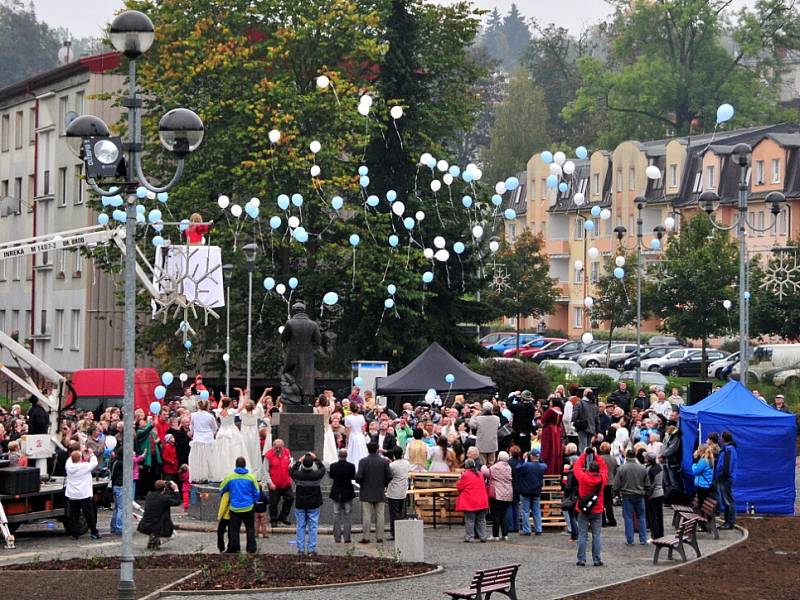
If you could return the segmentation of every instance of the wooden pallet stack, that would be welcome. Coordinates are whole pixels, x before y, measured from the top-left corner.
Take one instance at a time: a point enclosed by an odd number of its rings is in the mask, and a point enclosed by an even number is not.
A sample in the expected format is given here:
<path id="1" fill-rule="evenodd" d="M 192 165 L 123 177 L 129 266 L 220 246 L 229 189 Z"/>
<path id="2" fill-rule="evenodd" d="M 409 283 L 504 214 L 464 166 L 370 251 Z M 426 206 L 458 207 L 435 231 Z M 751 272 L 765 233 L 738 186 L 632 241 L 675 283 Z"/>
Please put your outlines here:
<path id="1" fill-rule="evenodd" d="M 541 497 L 541 505 L 542 523 L 543 527 L 566 527 L 566 525 L 561 508 L 562 492 L 560 483 L 561 479 L 559 475 L 544 475 L 544 482 Z"/>
<path id="2" fill-rule="evenodd" d="M 435 502 L 436 512 L 435 525 L 446 525 L 450 526 L 463 524 L 463 513 L 455 510 L 456 501 L 458 494 L 456 485 L 461 473 L 437 473 L 418 472 L 409 474 L 410 490 L 436 489 L 444 491 L 437 492 Z M 434 498 L 431 494 L 411 494 L 412 502 L 409 512 L 414 513 L 426 524 L 434 524 Z"/>

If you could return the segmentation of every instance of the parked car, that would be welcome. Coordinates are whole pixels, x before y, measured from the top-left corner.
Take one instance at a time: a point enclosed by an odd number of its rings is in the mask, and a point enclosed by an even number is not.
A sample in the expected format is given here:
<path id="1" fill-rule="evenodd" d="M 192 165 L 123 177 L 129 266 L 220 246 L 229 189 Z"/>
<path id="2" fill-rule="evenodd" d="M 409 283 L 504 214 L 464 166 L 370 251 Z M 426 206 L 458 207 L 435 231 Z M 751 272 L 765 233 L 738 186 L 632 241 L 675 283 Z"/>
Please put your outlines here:
<path id="1" fill-rule="evenodd" d="M 548 346 L 553 345 L 559 345 L 566 341 L 564 338 L 551 338 L 541 338 L 530 341 L 525 344 L 518 349 L 513 347 L 505 351 L 503 355 L 507 357 L 512 356 L 531 357 Z"/>
<path id="2" fill-rule="evenodd" d="M 738 362 L 739 356 L 739 351 L 726 357 L 710 362 L 707 368 L 707 376 L 711 378 L 722 379 L 726 379 L 725 373 L 727 367 L 731 367 Z M 729 368 L 727 371 L 729 375 Z"/>
<path id="3" fill-rule="evenodd" d="M 539 363 L 543 360 L 548 359 L 558 359 L 560 355 L 575 352 L 580 352 L 586 346 L 580 341 L 568 341 L 551 348 L 543 349 L 532 357 L 532 361 Z"/>
<path id="4" fill-rule="evenodd" d="M 487 347 L 488 350 L 500 353 L 501 355 L 506 350 L 512 348 L 516 348 L 518 344 L 521 346 L 531 341 L 542 338 L 542 336 L 538 334 L 521 333 L 518 337 L 515 333 L 509 337 L 504 338 L 494 344 Z"/>
<path id="5" fill-rule="evenodd" d="M 612 368 L 594 367 L 590 367 L 582 369 L 581 376 L 592 375 L 602 375 L 608 377 L 616 382 L 620 377 L 620 372 L 617 370 Z"/>
<path id="6" fill-rule="evenodd" d="M 608 341 L 595 341 L 588 344 L 584 344 L 582 350 L 561 352 L 557 358 L 561 360 L 576 360 L 582 354 L 595 352 L 608 345 Z"/>
<path id="7" fill-rule="evenodd" d="M 800 378 L 800 344 L 772 344 L 757 346 L 754 350 L 748 366 L 748 382 L 752 381 L 768 383 L 772 383 L 776 375 L 780 374 L 780 380 L 785 382 L 791 378 Z M 738 368 L 734 367 L 732 373 L 738 373 Z"/>
<path id="8" fill-rule="evenodd" d="M 679 338 L 672 336 L 666 336 L 660 335 L 658 336 L 652 336 L 647 342 L 649 346 L 686 346 L 685 342 Z"/>
<path id="9" fill-rule="evenodd" d="M 579 364 L 570 360 L 547 359 L 540 362 L 540 369 L 545 369 L 549 367 L 553 367 L 567 371 L 571 377 L 577 378 L 582 374 L 583 370 Z"/>
<path id="10" fill-rule="evenodd" d="M 640 384 L 645 385 L 658 385 L 665 389 L 669 382 L 666 377 L 660 373 L 641 370 L 640 373 Z M 636 382 L 636 370 L 626 370 L 619 375 L 619 380 L 630 381 Z"/>
<path id="11" fill-rule="evenodd" d="M 662 374 L 674 377 L 697 376 L 701 376 L 702 354 L 702 349 L 695 349 L 684 357 L 665 361 L 661 366 L 659 370 Z M 718 350 L 706 350 L 706 361 L 712 361 L 727 357 L 728 353 Z"/>
<path id="12" fill-rule="evenodd" d="M 606 366 L 611 358 L 619 358 L 627 355 L 636 350 L 636 343 L 623 343 L 621 344 L 605 344 L 599 349 L 592 353 L 583 353 L 574 358 L 582 367 L 595 367 Z"/>
<path id="13" fill-rule="evenodd" d="M 660 358 L 673 351 L 675 348 L 667 346 L 654 347 L 642 348 L 641 360 Z M 634 369 L 638 366 L 639 358 L 635 352 L 623 360 L 621 366 L 621 370 L 629 370 Z"/>
<path id="14" fill-rule="evenodd" d="M 506 338 L 517 334 L 514 332 L 493 332 L 484 336 L 479 340 L 479 344 L 484 347 L 490 346 Z"/>
<path id="15" fill-rule="evenodd" d="M 642 359 L 641 364 L 641 370 L 646 370 L 654 372 L 659 372 L 664 363 L 668 361 L 683 358 L 695 350 L 694 348 L 677 348 L 679 349 L 674 349 L 660 357 L 648 359 Z"/>

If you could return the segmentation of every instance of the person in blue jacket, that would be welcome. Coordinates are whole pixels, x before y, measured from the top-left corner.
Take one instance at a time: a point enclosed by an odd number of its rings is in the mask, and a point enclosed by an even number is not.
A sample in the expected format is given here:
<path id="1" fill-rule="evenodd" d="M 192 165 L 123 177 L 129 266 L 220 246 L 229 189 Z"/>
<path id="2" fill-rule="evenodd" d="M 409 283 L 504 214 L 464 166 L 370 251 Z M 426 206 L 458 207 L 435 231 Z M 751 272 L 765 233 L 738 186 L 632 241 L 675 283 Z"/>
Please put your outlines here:
<path id="1" fill-rule="evenodd" d="M 246 469 L 246 459 L 242 457 L 237 457 L 235 470 L 225 478 L 220 485 L 220 496 L 229 492 L 230 519 L 228 530 L 228 544 L 227 553 L 240 553 L 240 541 L 239 537 L 241 524 L 245 523 L 246 535 L 246 550 L 248 554 L 256 553 L 257 549 L 255 530 L 255 504 L 259 501 L 260 491 L 256 478 Z"/>
<path id="2" fill-rule="evenodd" d="M 736 445 L 730 432 L 725 430 L 722 435 L 722 443 L 715 467 L 715 478 L 721 509 L 724 513 L 725 520 L 720 529 L 734 529 L 736 514 L 735 499 L 733 489 L 738 458 Z"/>
<path id="3" fill-rule="evenodd" d="M 519 494 L 521 503 L 522 523 L 522 536 L 531 536 L 531 530 L 529 516 L 531 509 L 534 515 L 535 535 L 542 535 L 542 524 L 540 498 L 547 466 L 545 463 L 539 461 L 539 454 L 535 449 L 530 452 L 523 455 L 523 461 L 516 465 L 514 470 L 518 483 Z"/>
<path id="4" fill-rule="evenodd" d="M 712 491 L 714 480 L 714 456 L 713 449 L 705 444 L 701 444 L 694 453 L 694 457 L 695 461 L 692 466 L 692 472 L 694 476 L 694 485 L 696 490 L 698 502 L 700 508 Z"/>

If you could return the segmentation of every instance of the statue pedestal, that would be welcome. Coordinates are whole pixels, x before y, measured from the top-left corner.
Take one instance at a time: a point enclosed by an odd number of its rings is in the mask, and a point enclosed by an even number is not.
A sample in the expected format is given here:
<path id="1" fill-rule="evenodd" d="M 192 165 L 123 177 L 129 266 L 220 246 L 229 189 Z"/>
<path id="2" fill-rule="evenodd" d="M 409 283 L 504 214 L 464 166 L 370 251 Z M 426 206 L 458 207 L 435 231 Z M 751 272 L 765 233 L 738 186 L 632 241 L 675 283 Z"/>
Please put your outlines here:
<path id="1" fill-rule="evenodd" d="M 273 426 L 275 426 L 274 420 L 277 416 L 277 436 L 284 441 L 284 445 L 290 450 L 293 459 L 298 460 L 305 454 L 313 451 L 321 461 L 324 445 L 324 417 L 319 414 L 303 412 L 285 412 L 273 414 Z"/>

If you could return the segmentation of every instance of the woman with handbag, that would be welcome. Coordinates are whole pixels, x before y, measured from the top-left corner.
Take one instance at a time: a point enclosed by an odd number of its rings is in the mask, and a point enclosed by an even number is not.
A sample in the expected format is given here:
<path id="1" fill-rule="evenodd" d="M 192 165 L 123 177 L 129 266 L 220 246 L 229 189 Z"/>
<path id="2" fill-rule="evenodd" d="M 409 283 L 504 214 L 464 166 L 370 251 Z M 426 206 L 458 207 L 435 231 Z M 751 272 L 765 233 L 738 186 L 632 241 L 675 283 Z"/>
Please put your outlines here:
<path id="1" fill-rule="evenodd" d="M 488 485 L 487 489 L 492 518 L 492 534 L 491 541 L 501 540 L 506 541 L 508 532 L 506 514 L 513 499 L 513 476 L 509 462 L 509 454 L 504 451 L 500 451 L 497 458 L 497 462 L 488 469 Z"/>

